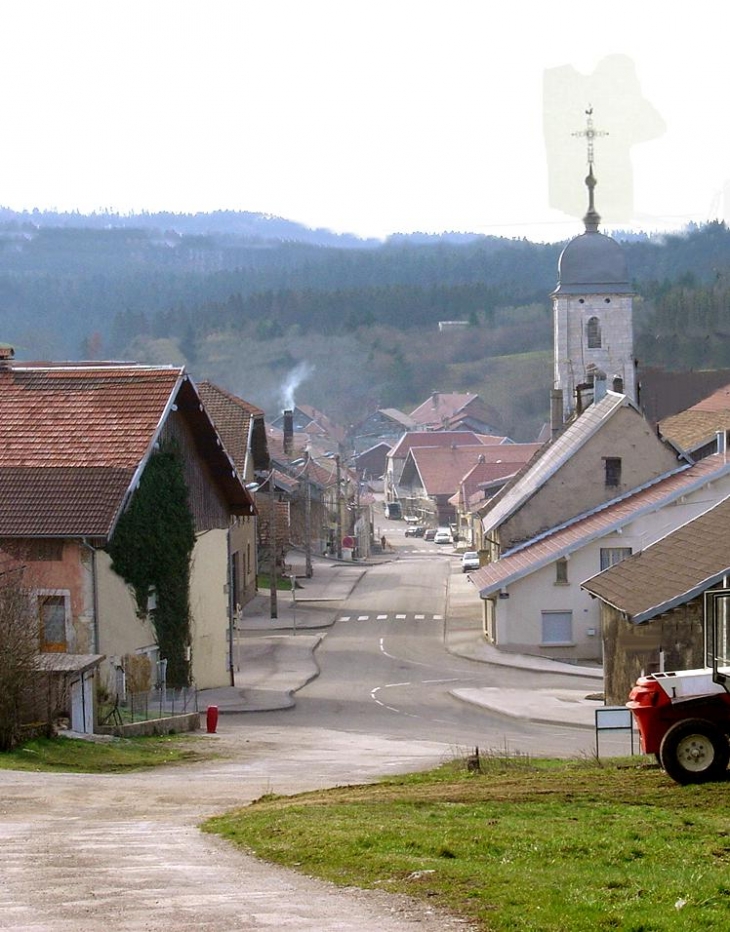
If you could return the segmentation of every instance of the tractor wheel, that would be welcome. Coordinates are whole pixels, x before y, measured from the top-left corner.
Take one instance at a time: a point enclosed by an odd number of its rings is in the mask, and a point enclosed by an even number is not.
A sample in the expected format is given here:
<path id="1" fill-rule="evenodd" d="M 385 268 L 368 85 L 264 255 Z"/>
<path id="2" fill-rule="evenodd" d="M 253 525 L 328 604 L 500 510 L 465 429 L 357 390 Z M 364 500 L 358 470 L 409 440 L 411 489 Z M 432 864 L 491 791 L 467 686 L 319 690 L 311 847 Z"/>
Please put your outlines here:
<path id="1" fill-rule="evenodd" d="M 660 762 L 666 773 L 679 784 L 703 783 L 722 779 L 727 769 L 730 758 L 730 746 L 726 733 L 710 721 L 702 719 L 689 719 L 677 723 L 665 734 L 660 747 Z"/>

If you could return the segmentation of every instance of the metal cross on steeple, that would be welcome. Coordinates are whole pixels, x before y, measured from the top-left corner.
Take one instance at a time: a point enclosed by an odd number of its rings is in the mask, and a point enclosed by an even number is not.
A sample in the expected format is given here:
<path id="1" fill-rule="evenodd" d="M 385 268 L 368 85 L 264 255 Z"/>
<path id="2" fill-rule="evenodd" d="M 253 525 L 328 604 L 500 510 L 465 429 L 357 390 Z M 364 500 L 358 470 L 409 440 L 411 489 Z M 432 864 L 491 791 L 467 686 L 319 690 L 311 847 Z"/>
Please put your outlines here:
<path id="1" fill-rule="evenodd" d="M 586 129 L 571 134 L 576 137 L 585 137 L 587 141 L 587 163 L 592 166 L 594 162 L 594 141 L 596 137 L 609 135 L 607 131 L 596 130 L 593 121 L 593 109 L 590 105 L 585 112 L 586 116 Z"/>
<path id="2" fill-rule="evenodd" d="M 585 137 L 587 141 L 587 160 L 589 168 L 589 173 L 585 180 L 589 193 L 589 201 L 588 210 L 584 218 L 585 227 L 587 232 L 597 232 L 601 217 L 595 209 L 594 200 L 594 190 L 597 183 L 593 173 L 594 153 L 594 141 L 596 137 L 608 135 L 605 131 L 596 130 L 593 123 L 593 109 L 590 105 L 586 112 L 586 129 L 572 134 L 574 136 Z"/>

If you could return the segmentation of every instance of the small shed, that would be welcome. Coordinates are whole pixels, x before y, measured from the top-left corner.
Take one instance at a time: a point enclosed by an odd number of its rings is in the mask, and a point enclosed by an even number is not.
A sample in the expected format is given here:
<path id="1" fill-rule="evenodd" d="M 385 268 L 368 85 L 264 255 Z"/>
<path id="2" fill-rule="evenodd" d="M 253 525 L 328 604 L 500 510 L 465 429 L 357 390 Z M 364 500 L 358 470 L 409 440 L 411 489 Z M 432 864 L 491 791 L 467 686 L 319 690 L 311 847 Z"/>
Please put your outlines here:
<path id="1" fill-rule="evenodd" d="M 39 655 L 38 666 L 39 671 L 48 677 L 49 685 L 55 695 L 68 695 L 70 723 L 71 730 L 83 734 L 94 734 L 95 718 L 95 672 L 106 655 L 97 654 L 72 654 L 60 653 L 44 653 Z"/>

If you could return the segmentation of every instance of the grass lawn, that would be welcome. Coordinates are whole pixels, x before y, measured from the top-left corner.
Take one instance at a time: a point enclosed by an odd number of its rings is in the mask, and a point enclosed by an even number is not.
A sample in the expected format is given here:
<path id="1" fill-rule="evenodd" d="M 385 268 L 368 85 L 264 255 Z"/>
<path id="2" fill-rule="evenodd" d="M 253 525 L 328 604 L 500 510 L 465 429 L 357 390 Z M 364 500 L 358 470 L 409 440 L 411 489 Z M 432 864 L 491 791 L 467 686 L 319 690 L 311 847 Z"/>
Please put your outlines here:
<path id="1" fill-rule="evenodd" d="M 729 783 L 679 787 L 645 757 L 611 762 L 504 760 L 494 758 L 482 762 L 482 772 L 471 773 L 457 761 L 434 771 L 362 786 L 284 797 L 264 797 L 249 807 L 208 821 L 205 826 L 262 857 L 341 884 L 375 888 L 414 895 L 474 921 L 478 928 L 492 932 L 609 932 L 681 932 L 730 928 L 730 788 Z"/>
<path id="2" fill-rule="evenodd" d="M 97 773 L 121 772 L 175 764 L 194 762 L 211 758 L 210 745 L 198 741 L 193 737 L 177 735 L 166 737 L 146 737 L 97 742 L 74 738 L 35 739 L 9 752 L 0 753 L 0 769 L 16 770 Z"/>

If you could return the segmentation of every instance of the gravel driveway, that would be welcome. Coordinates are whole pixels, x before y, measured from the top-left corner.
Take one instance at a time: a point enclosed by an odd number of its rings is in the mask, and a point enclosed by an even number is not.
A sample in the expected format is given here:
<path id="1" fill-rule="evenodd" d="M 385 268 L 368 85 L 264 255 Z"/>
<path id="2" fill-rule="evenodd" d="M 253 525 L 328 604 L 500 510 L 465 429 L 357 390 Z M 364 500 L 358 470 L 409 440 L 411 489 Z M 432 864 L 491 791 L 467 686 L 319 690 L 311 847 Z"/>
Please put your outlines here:
<path id="1" fill-rule="evenodd" d="M 246 856 L 218 838 L 200 832 L 197 825 L 208 816 L 248 802 L 267 792 L 289 793 L 338 784 L 366 782 L 376 776 L 427 767 L 449 756 L 449 748 L 434 743 L 398 741 L 315 729 L 238 727 L 224 723 L 218 735 L 200 737 L 227 756 L 205 763 L 125 775 L 79 775 L 0 771 L 0 832 L 2 836 L 2 870 L 0 876 L 0 929 L 21 932 L 88 932 L 179 932 L 183 930 L 291 930 L 330 932 L 448 932 L 469 926 L 404 898 L 379 893 L 335 888 Z"/>

